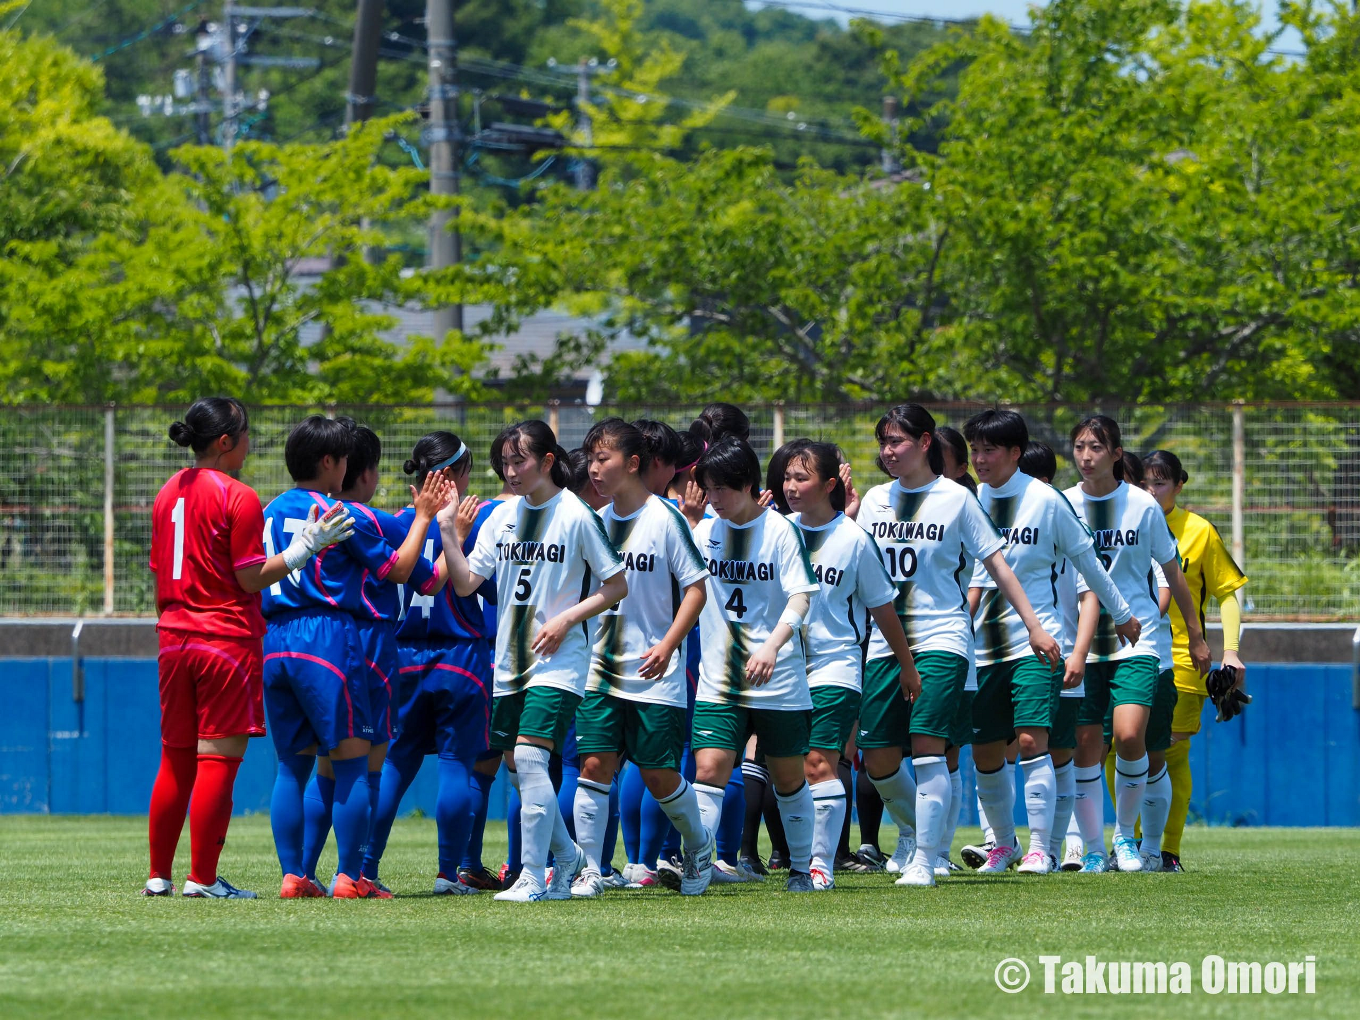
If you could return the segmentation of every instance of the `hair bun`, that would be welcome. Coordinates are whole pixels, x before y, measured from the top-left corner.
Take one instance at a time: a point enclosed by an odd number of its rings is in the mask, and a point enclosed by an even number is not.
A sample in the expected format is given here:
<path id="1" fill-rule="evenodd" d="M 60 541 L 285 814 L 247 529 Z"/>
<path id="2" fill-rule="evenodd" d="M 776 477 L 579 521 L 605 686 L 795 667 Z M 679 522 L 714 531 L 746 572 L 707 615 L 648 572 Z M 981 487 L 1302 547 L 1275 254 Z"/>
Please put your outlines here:
<path id="1" fill-rule="evenodd" d="M 403 472 L 407 475 L 412 475 L 417 473 L 419 465 L 412 459 L 406 459 L 403 465 Z"/>
<path id="2" fill-rule="evenodd" d="M 1181 479 L 1180 477 L 1181 484 L 1185 484 L 1189 482 L 1189 477 L 1188 472 L 1182 470 L 1181 473 Z"/>
<path id="3" fill-rule="evenodd" d="M 175 421 L 169 426 L 168 433 L 170 439 L 178 445 L 182 447 L 187 447 L 193 442 L 194 434 L 190 428 L 182 421 Z"/>

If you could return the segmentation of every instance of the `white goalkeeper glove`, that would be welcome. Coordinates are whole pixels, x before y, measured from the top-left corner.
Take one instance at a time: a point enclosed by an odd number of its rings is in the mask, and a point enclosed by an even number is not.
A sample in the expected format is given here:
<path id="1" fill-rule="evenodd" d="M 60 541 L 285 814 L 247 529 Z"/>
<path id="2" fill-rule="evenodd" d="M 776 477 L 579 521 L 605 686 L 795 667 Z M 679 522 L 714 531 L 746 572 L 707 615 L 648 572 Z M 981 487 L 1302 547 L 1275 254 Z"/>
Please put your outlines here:
<path id="1" fill-rule="evenodd" d="M 297 571 L 317 552 L 351 538 L 354 531 L 354 520 L 342 503 L 338 502 L 318 519 L 318 508 L 314 505 L 310 508 L 306 523 L 283 552 L 283 558 L 290 571 Z"/>

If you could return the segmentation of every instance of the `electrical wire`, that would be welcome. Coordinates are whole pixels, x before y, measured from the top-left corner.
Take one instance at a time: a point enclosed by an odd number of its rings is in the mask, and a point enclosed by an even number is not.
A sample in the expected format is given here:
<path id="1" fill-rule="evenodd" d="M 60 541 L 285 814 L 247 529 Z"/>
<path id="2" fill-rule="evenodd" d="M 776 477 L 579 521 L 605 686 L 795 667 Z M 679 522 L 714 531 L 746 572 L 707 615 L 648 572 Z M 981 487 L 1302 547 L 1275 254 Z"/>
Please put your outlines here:
<path id="1" fill-rule="evenodd" d="M 92 61 L 97 62 L 104 59 L 145 39 L 180 20 L 184 15 L 203 4 L 206 0 L 192 0 L 189 4 L 148 27 L 108 48 L 101 53 L 90 57 Z"/>

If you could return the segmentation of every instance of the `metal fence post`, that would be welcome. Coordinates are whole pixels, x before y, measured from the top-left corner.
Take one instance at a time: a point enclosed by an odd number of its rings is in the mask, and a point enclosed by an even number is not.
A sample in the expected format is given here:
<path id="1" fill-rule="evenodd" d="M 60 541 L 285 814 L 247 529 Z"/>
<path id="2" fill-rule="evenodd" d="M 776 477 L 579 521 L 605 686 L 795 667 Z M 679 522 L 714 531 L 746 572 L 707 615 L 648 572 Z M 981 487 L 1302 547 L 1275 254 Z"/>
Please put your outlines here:
<path id="1" fill-rule="evenodd" d="M 105 409 L 104 432 L 104 501 L 103 505 L 104 547 L 103 613 L 106 617 L 114 612 L 115 554 L 114 492 L 115 476 L 115 407 L 111 404 Z"/>
<path id="2" fill-rule="evenodd" d="M 1232 475 L 1231 498 L 1231 549 L 1234 560 L 1240 565 L 1245 562 L 1244 549 L 1244 513 L 1245 465 L 1244 401 L 1235 400 L 1232 409 Z"/>
<path id="3" fill-rule="evenodd" d="M 773 405 L 772 445 L 774 450 L 777 450 L 785 444 L 785 406 L 783 401 L 775 401 Z"/>
<path id="4" fill-rule="evenodd" d="M 557 399 L 552 399 L 548 401 L 548 424 L 554 435 L 560 444 L 561 439 L 560 434 L 560 401 Z"/>

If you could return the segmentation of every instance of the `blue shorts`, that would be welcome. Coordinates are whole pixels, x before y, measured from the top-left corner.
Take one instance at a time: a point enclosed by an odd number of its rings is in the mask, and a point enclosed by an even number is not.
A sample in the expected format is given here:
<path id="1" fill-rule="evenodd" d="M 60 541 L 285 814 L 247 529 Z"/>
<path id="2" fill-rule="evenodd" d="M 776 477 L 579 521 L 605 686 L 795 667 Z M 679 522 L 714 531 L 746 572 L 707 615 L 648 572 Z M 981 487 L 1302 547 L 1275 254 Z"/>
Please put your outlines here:
<path id="1" fill-rule="evenodd" d="M 397 711 L 396 736 L 389 753 L 395 758 L 439 753 L 473 760 L 489 746 L 492 670 L 489 646 L 484 642 L 447 639 L 436 642 L 404 643 L 398 646 L 401 700 Z"/>
<path id="2" fill-rule="evenodd" d="M 358 621 L 360 640 L 369 679 L 369 695 L 370 717 L 374 722 L 375 735 L 373 739 L 375 743 L 388 743 L 394 736 L 393 704 L 395 683 L 398 676 L 399 658 L 394 625 L 384 621 Z"/>
<path id="3" fill-rule="evenodd" d="M 279 756 L 294 754 L 316 743 L 321 754 L 333 750 L 343 739 L 358 738 L 373 741 L 376 734 L 370 706 L 370 680 L 355 619 L 345 611 L 301 610 L 270 617 L 263 641 L 263 673 L 264 701 L 271 735 Z"/>

